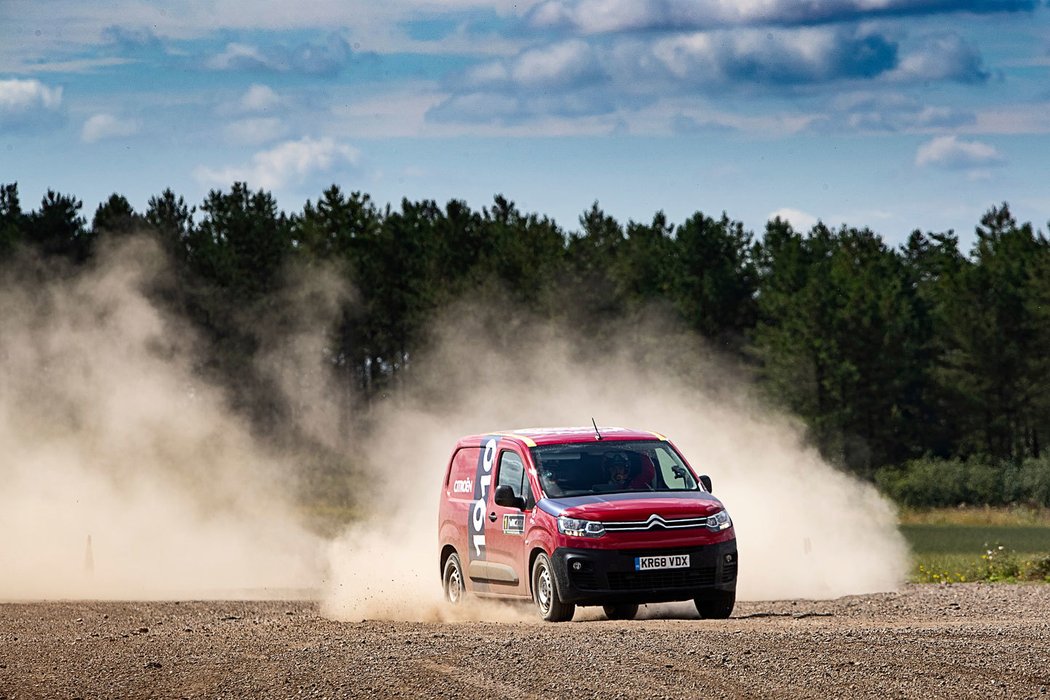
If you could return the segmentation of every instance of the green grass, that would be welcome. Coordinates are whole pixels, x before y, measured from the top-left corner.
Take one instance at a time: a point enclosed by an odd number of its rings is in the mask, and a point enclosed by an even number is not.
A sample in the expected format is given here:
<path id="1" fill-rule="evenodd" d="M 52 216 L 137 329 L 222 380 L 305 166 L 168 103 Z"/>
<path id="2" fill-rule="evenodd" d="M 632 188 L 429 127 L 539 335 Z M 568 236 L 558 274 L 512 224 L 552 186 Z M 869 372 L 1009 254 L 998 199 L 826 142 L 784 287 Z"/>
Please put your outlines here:
<path id="1" fill-rule="evenodd" d="M 1050 514 L 1044 511 L 1025 509 L 940 509 L 931 511 L 906 511 L 902 513 L 900 529 L 913 550 L 912 580 L 916 582 L 1011 581 L 1050 581 Z"/>

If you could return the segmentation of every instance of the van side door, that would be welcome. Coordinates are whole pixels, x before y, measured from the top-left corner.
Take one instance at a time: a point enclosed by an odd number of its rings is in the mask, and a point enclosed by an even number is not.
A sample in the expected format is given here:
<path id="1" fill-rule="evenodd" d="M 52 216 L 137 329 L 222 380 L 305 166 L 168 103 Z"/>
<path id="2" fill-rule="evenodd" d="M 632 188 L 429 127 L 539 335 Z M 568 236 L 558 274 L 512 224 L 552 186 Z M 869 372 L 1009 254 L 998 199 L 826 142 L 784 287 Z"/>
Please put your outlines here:
<path id="1" fill-rule="evenodd" d="M 524 539 L 526 520 L 535 504 L 535 500 L 522 455 L 509 445 L 500 451 L 495 476 L 489 498 L 486 522 L 486 539 L 488 550 L 490 592 L 528 597 L 528 575 Z M 499 505 L 495 503 L 496 491 L 501 486 L 509 487 L 523 508 Z"/>

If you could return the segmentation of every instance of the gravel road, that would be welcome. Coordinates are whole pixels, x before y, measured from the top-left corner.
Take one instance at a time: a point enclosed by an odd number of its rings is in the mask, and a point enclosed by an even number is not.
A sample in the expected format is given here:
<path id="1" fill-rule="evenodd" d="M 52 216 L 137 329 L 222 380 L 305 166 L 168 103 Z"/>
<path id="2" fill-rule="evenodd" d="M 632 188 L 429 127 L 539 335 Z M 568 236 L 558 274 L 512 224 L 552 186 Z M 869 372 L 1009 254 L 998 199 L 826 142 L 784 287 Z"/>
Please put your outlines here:
<path id="1" fill-rule="evenodd" d="M 127 698 L 347 697 L 668 698 L 991 697 L 1050 698 L 1050 585 L 911 585 L 896 593 L 846 597 L 832 601 L 787 601 L 739 603 L 732 619 L 721 621 L 689 619 L 684 608 L 649 607 L 649 614 L 679 613 L 679 617 L 610 622 L 591 609 L 580 611 L 572 623 L 415 623 L 376 621 L 337 622 L 321 617 L 317 603 L 274 601 L 232 602 L 53 602 L 0 604 L 0 700 L 28 698 Z"/>

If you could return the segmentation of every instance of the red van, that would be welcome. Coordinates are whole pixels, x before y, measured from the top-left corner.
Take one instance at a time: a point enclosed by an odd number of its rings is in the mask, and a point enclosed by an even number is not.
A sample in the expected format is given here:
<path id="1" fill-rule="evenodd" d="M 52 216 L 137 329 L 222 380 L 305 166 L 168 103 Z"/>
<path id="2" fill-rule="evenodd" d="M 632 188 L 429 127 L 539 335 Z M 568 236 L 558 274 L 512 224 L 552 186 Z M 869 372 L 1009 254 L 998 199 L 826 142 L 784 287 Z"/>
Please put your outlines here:
<path id="1" fill-rule="evenodd" d="M 735 605 L 738 558 L 733 524 L 722 503 L 712 495 L 710 478 L 696 474 L 670 440 L 656 433 L 615 428 L 556 428 L 520 430 L 464 437 L 456 445 L 446 470 L 439 512 L 440 571 L 446 600 L 455 605 L 468 593 L 483 597 L 533 600 L 545 621 L 571 620 L 576 606 L 602 605 L 610 619 L 632 619 L 642 603 L 693 600 L 702 618 L 727 618 Z"/>

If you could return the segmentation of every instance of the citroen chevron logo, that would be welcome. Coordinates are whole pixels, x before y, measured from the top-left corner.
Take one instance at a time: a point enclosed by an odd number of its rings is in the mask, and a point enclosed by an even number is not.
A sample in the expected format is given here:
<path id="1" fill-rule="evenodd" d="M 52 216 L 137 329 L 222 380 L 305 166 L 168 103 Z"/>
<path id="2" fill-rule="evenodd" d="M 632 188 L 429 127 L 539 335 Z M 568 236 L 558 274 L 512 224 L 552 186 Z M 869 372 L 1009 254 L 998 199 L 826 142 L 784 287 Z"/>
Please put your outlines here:
<path id="1" fill-rule="evenodd" d="M 666 522 L 663 518 L 656 514 L 652 514 L 647 521 L 646 526 L 649 530 L 657 527 L 666 528 Z"/>

